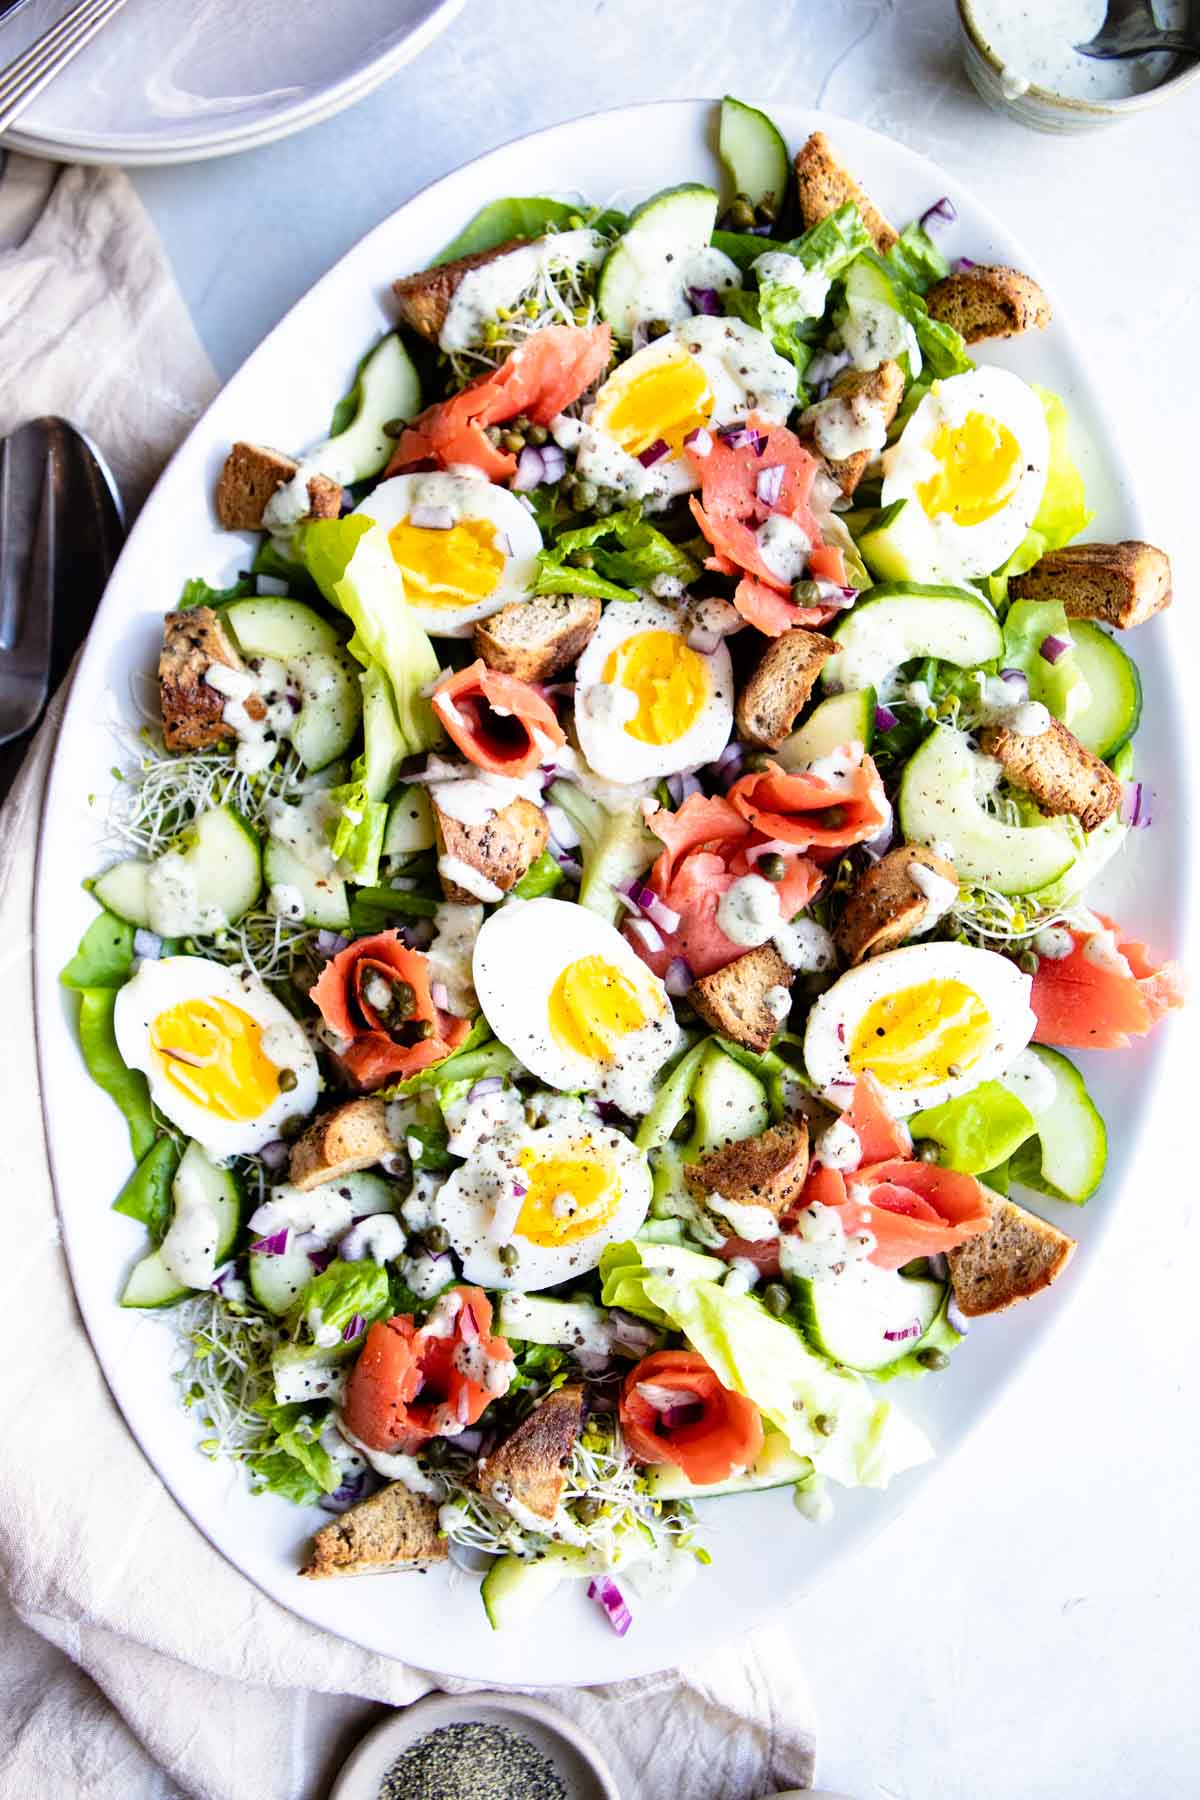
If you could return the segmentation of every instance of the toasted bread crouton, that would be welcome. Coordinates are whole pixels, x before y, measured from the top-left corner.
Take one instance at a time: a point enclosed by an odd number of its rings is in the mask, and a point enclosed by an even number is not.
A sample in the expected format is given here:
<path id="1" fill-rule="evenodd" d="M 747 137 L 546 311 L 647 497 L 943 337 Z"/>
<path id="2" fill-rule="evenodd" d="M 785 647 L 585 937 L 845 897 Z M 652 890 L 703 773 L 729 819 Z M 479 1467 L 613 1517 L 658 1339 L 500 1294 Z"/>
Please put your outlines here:
<path id="1" fill-rule="evenodd" d="M 981 748 L 1000 762 L 1009 781 L 1030 793 L 1043 811 L 1051 815 L 1074 814 L 1085 832 L 1093 831 L 1119 808 L 1122 795 L 1121 783 L 1103 761 L 1083 746 L 1061 722 L 1052 718 L 1048 730 L 1027 736 L 1002 727 L 988 727 L 980 736 Z"/>
<path id="2" fill-rule="evenodd" d="M 302 1191 L 308 1191 L 362 1169 L 372 1167 L 394 1152 L 396 1146 L 387 1130 L 385 1101 L 376 1097 L 363 1097 L 345 1102 L 318 1116 L 292 1145 L 289 1164 L 289 1178 L 292 1185 Z"/>
<path id="3" fill-rule="evenodd" d="M 739 736 L 753 743 L 776 750 L 790 733 L 796 719 L 809 698 L 822 667 L 835 648 L 828 638 L 801 627 L 793 627 L 768 643 L 755 670 L 743 687 L 736 704 L 736 720 Z"/>
<path id="4" fill-rule="evenodd" d="M 833 381 L 826 399 L 818 402 L 802 416 L 798 435 L 807 448 L 821 456 L 817 421 L 830 402 L 842 402 L 865 417 L 867 411 L 878 416 L 883 426 L 891 426 L 904 395 L 904 377 L 898 363 L 888 360 L 873 370 L 844 369 Z M 864 448 L 845 458 L 823 458 L 830 474 L 847 497 L 853 494 L 862 480 L 874 453 Z"/>
<path id="5" fill-rule="evenodd" d="M 509 603 L 474 626 L 474 650 L 492 669 L 531 682 L 549 680 L 575 661 L 590 639 L 601 618 L 602 602 L 589 596 L 564 594 L 539 596 Z"/>
<path id="6" fill-rule="evenodd" d="M 806 1121 L 802 1118 L 769 1128 L 756 1138 L 730 1142 L 684 1168 L 685 1184 L 702 1201 L 712 1196 L 735 1204 L 765 1208 L 779 1218 L 799 1196 L 807 1175 L 809 1160 L 809 1135 Z"/>
<path id="7" fill-rule="evenodd" d="M 712 1029 L 758 1053 L 764 1053 L 781 1024 L 780 1016 L 771 1003 L 772 990 L 789 991 L 795 972 L 770 942 L 741 955 L 723 968 L 697 980 L 689 990 L 688 999 L 694 1010 Z"/>
<path id="8" fill-rule="evenodd" d="M 226 530 L 262 530 L 265 507 L 277 490 L 296 475 L 299 465 L 296 460 L 270 448 L 240 441 L 234 444 L 223 466 L 215 496 L 218 522 Z M 341 509 L 342 491 L 341 485 L 323 474 L 313 474 L 306 483 L 309 502 L 308 518 L 338 518 Z"/>
<path id="9" fill-rule="evenodd" d="M 497 1487 L 537 1517 L 549 1521 L 554 1519 L 566 1484 L 568 1463 L 583 1426 L 585 1394 L 581 1383 L 568 1383 L 545 1397 L 500 1445 L 478 1464 L 475 1478 L 482 1494 L 492 1495 Z"/>
<path id="10" fill-rule="evenodd" d="M 395 1482 L 351 1508 L 315 1533 L 301 1576 L 312 1579 L 377 1574 L 409 1569 L 421 1569 L 448 1558 L 448 1541 L 438 1533 L 438 1503 Z"/>
<path id="11" fill-rule="evenodd" d="M 999 1311 L 1048 1287 L 1062 1272 L 1076 1248 L 1076 1241 L 1010 1200 L 991 1195 L 991 1222 L 988 1230 L 946 1253 L 955 1301 L 965 1315 L 972 1317 Z"/>
<path id="12" fill-rule="evenodd" d="M 818 131 L 811 134 L 795 157 L 797 192 L 802 217 L 806 227 L 815 225 L 849 201 L 856 205 L 879 253 L 884 255 L 898 239 L 898 233 L 876 208 L 860 185 L 838 160 L 825 133 Z"/>
<path id="13" fill-rule="evenodd" d="M 905 844 L 890 851 L 877 862 L 863 870 L 848 897 L 833 935 L 841 956 L 852 965 L 902 944 L 925 925 L 933 903 L 911 872 L 915 864 L 958 891 L 958 877 L 952 864 L 926 847 Z M 937 881 L 927 884 L 936 890 Z"/>
<path id="14" fill-rule="evenodd" d="M 477 252 L 396 280 L 393 287 L 402 321 L 430 342 L 437 343 L 455 292 L 465 275 L 471 270 L 495 260 L 531 240 L 521 238 L 509 240 L 488 250 Z"/>
<path id="15" fill-rule="evenodd" d="M 1096 620 L 1124 630 L 1140 624 L 1172 603 L 1172 579 L 1169 558 L 1160 549 L 1134 539 L 1112 544 L 1084 543 L 1046 553 L 1031 570 L 1010 580 L 1009 590 L 1011 597 L 1061 600 L 1069 618 Z"/>
<path id="16" fill-rule="evenodd" d="M 497 901 L 517 883 L 545 848 L 549 833 L 544 811 L 523 797 L 511 802 L 482 823 L 463 823 L 441 809 L 435 796 L 433 806 L 438 852 L 438 869 L 446 899 L 460 902 Z"/>
<path id="17" fill-rule="evenodd" d="M 164 744 L 170 751 L 191 751 L 209 748 L 230 739 L 233 733 L 222 717 L 227 698 L 206 681 L 207 670 L 215 664 L 241 671 L 244 663 L 216 612 L 206 605 L 167 614 L 158 668 Z M 254 718 L 265 718 L 266 706 L 259 696 L 251 693 L 245 703 L 247 713 Z"/>
<path id="18" fill-rule="evenodd" d="M 925 297 L 930 316 L 956 329 L 968 345 L 984 340 L 1013 337 L 1031 329 L 1045 329 L 1052 319 L 1052 309 L 1046 294 L 1033 279 L 1006 265 L 980 265 L 951 275 L 934 284 Z"/>

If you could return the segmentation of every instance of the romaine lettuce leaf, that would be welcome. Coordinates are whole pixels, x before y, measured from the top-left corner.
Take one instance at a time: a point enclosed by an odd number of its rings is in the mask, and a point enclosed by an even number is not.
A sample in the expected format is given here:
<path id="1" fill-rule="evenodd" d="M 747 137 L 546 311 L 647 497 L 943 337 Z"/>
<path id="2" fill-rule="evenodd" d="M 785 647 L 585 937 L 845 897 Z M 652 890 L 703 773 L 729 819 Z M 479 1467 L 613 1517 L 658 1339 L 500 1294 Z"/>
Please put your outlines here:
<path id="1" fill-rule="evenodd" d="M 388 810 L 386 804 L 369 799 L 365 780 L 357 779 L 328 789 L 329 799 L 340 809 L 327 828 L 331 850 L 351 882 L 371 887 L 377 879 Z M 362 758 L 355 763 L 356 773 Z"/>
<path id="2" fill-rule="evenodd" d="M 515 885 L 512 891 L 520 899 L 532 899 L 553 893 L 564 879 L 563 870 L 549 850 L 544 850 Z"/>
<path id="3" fill-rule="evenodd" d="M 178 607 L 181 611 L 204 605 L 215 608 L 234 600 L 254 595 L 257 591 L 257 584 L 253 574 L 246 571 L 240 573 L 231 584 L 224 588 L 216 588 L 202 578 L 192 578 L 186 581 L 181 591 Z"/>
<path id="4" fill-rule="evenodd" d="M 311 1329 L 319 1311 L 319 1324 L 341 1331 L 358 1314 L 369 1324 L 389 1311 L 389 1288 L 387 1270 L 368 1259 L 356 1263 L 336 1260 L 310 1281 L 295 1304 L 294 1313 Z"/>
<path id="5" fill-rule="evenodd" d="M 932 285 L 950 273 L 949 263 L 938 246 L 919 222 L 914 221 L 908 225 L 886 255 L 885 260 L 890 268 L 902 282 L 923 297 Z"/>
<path id="6" fill-rule="evenodd" d="M 333 1492 L 342 1484 L 338 1468 L 318 1441 L 324 1417 L 303 1404 L 286 1404 L 264 1408 L 269 1424 L 269 1434 L 260 1449 L 246 1460 L 256 1492 L 273 1492 L 297 1504 L 313 1505 L 325 1494 Z"/>
<path id="7" fill-rule="evenodd" d="M 634 505 L 594 522 L 560 533 L 553 547 L 539 553 L 535 593 L 581 592 L 603 599 L 631 601 L 637 597 L 634 589 L 648 587 L 657 576 L 668 575 L 686 586 L 698 577 L 700 566 L 685 550 L 643 519 L 641 505 Z M 569 560 L 580 551 L 587 551 L 592 560 L 589 568 L 578 567 Z"/>
<path id="8" fill-rule="evenodd" d="M 61 972 L 59 979 L 64 986 L 77 990 L 88 988 L 120 988 L 132 974 L 134 926 L 102 910 L 88 927 L 74 956 Z"/>
<path id="9" fill-rule="evenodd" d="M 1034 1118 L 1022 1101 L 998 1081 L 986 1081 L 963 1096 L 913 1115 L 909 1122 L 914 1138 L 931 1139 L 940 1146 L 943 1166 L 977 1176 L 1006 1161 L 1036 1130 Z"/>
<path id="10" fill-rule="evenodd" d="M 657 1276 L 675 1278 L 686 1284 L 696 1282 L 712 1283 L 724 1277 L 728 1267 L 721 1260 L 680 1245 L 653 1243 L 639 1239 L 609 1246 L 602 1254 L 599 1267 L 602 1284 L 603 1305 L 616 1307 L 661 1326 L 670 1323 L 667 1313 L 647 1295 L 646 1282 Z"/>

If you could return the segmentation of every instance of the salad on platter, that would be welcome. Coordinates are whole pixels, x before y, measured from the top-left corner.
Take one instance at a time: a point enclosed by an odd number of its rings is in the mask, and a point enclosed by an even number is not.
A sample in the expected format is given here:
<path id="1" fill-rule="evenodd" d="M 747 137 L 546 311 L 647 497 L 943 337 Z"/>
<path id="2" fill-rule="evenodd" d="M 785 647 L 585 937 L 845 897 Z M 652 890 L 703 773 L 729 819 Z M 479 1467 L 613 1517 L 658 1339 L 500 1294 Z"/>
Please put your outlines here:
<path id="1" fill-rule="evenodd" d="M 895 230 L 817 131 L 793 158 L 770 119 L 727 98 L 718 125 L 728 199 L 697 181 L 666 188 L 625 214 L 572 199 L 496 198 L 430 267 L 395 282 L 398 324 L 365 352 L 324 442 L 293 456 L 248 439 L 232 446 L 214 495 L 218 520 L 243 546 L 231 585 L 193 576 L 165 620 L 152 718 L 129 738 L 104 825 L 112 855 L 88 885 L 101 909 L 65 971 L 87 1068 L 125 1114 L 135 1166 L 114 1203 L 148 1238 L 114 1298 L 169 1325 L 162 1352 L 207 1457 L 233 1459 L 250 1485 L 306 1508 L 306 1579 L 456 1564 L 478 1582 L 491 1626 L 514 1626 L 572 1579 L 623 1633 L 639 1603 L 666 1603 L 708 1560 L 709 1501 L 786 1487 L 804 1520 L 828 1517 L 837 1487 L 881 1487 L 934 1452 L 903 1402 L 914 1381 L 955 1381 L 969 1322 L 1045 1291 L 1075 1249 L 1066 1224 L 1102 1181 L 1107 1132 L 1071 1053 L 1127 1048 L 1182 999 L 1181 973 L 1088 903 L 1090 884 L 1150 818 L 1133 763 L 1142 687 L 1123 638 L 1171 600 L 1168 558 L 1147 544 L 1076 542 L 1090 521 L 1063 400 L 976 351 L 1050 322 L 1046 295 L 1020 271 L 942 254 L 948 200 Z"/>

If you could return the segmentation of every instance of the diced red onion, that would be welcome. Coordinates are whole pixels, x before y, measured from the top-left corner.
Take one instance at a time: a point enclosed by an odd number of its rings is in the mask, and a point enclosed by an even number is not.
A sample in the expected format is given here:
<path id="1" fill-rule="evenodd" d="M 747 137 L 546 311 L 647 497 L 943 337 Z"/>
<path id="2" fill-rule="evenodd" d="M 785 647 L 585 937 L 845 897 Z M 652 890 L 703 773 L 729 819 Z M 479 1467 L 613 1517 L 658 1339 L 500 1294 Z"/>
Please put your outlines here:
<path id="1" fill-rule="evenodd" d="M 261 1147 L 258 1153 L 259 1158 L 272 1173 L 277 1172 L 287 1164 L 290 1154 L 289 1146 L 283 1139 L 276 1139 Z"/>
<path id="2" fill-rule="evenodd" d="M 1150 809 L 1153 799 L 1152 791 L 1140 781 L 1124 784 L 1120 815 L 1121 822 L 1133 829 L 1143 829 L 1149 827 L 1152 822 Z"/>
<path id="3" fill-rule="evenodd" d="M 947 1303 L 946 1314 L 946 1319 L 951 1328 L 961 1336 L 967 1335 L 969 1328 L 969 1322 L 952 1293 Z"/>
<path id="4" fill-rule="evenodd" d="M 1010 669 L 1001 671 L 1000 678 L 1011 689 L 1014 702 L 1018 701 L 1023 702 L 1029 700 L 1029 682 L 1026 674 L 1023 670 Z"/>
<path id="5" fill-rule="evenodd" d="M 579 880 L 583 874 L 582 865 L 564 849 L 551 837 L 548 841 L 548 846 L 556 862 L 565 875 L 572 879 Z"/>
<path id="6" fill-rule="evenodd" d="M 433 981 L 430 987 L 430 995 L 435 1007 L 442 1011 L 449 1011 L 449 994 L 446 985 L 439 981 Z"/>
<path id="7" fill-rule="evenodd" d="M 352 940 L 328 929 L 323 929 L 318 932 L 316 940 L 316 947 L 319 953 L 327 958 L 332 958 L 348 947 Z"/>
<path id="8" fill-rule="evenodd" d="M 580 844 L 580 834 L 574 822 L 563 808 L 551 801 L 545 806 L 544 810 L 550 833 L 560 847 L 566 849 L 574 848 Z"/>
<path id="9" fill-rule="evenodd" d="M 688 296 L 695 313 L 708 316 L 719 316 L 721 310 L 718 292 L 712 288 L 688 288 Z"/>
<path id="10" fill-rule="evenodd" d="M 756 478 L 756 497 L 761 504 L 769 508 L 777 505 L 781 495 L 785 472 L 783 464 L 772 464 L 761 467 Z"/>
<path id="11" fill-rule="evenodd" d="M 717 632 L 697 624 L 690 629 L 686 640 L 688 647 L 699 654 L 707 656 L 714 654 L 720 647 L 722 640 L 721 635 Z"/>
<path id="12" fill-rule="evenodd" d="M 289 1246 L 291 1232 L 289 1227 L 285 1227 L 279 1231 L 251 1243 L 249 1253 L 268 1256 L 276 1256 L 286 1254 Z"/>
<path id="13" fill-rule="evenodd" d="M 939 225 L 953 224 L 958 219 L 957 210 L 948 196 L 942 196 L 920 216 L 920 224 L 923 229 L 932 234 L 931 221 Z"/>
<path id="14" fill-rule="evenodd" d="M 637 1317 L 618 1308 L 610 1310 L 607 1320 L 612 1339 L 618 1345 L 640 1354 L 654 1347 L 661 1342 L 661 1335 L 656 1329 Z"/>
<path id="15" fill-rule="evenodd" d="M 1042 658 L 1052 665 L 1056 663 L 1062 655 L 1072 647 L 1070 640 L 1052 634 L 1047 636 L 1040 645 L 1039 652 Z"/>
<path id="16" fill-rule="evenodd" d="M 644 918 L 636 918 L 628 921 L 628 929 L 650 954 L 656 954 L 664 948 L 662 936 L 649 920 Z"/>
<path id="17" fill-rule="evenodd" d="M 331 1245 L 315 1249 L 309 1249 L 307 1253 L 308 1259 L 315 1272 L 320 1273 L 324 1271 L 335 1258 L 335 1250 Z"/>
<path id="18" fill-rule="evenodd" d="M 751 448 L 756 455 L 761 456 L 765 449 L 767 440 L 765 434 L 754 428 L 746 427 L 738 427 L 721 434 L 726 445 L 732 449 Z"/>
<path id="19" fill-rule="evenodd" d="M 905 1341 L 911 1338 L 919 1338 L 922 1334 L 922 1329 L 919 1319 L 915 1318 L 902 1328 L 897 1330 L 886 1330 L 883 1335 L 886 1342 L 898 1342 Z"/>
<path id="20" fill-rule="evenodd" d="M 681 774 L 680 780 L 681 798 L 685 802 L 690 796 L 703 794 L 702 784 L 694 771 L 686 771 Z"/>
<path id="21" fill-rule="evenodd" d="M 636 1384 L 635 1392 L 657 1413 L 667 1413 L 680 1403 L 679 1390 L 662 1384 L 645 1381 Z"/>
<path id="22" fill-rule="evenodd" d="M 469 1427 L 457 1435 L 455 1441 L 456 1447 L 468 1454 L 477 1454 L 483 1444 L 485 1433 L 481 1427 Z"/>
<path id="23" fill-rule="evenodd" d="M 511 490 L 519 494 L 526 493 L 536 488 L 542 482 L 544 474 L 544 462 L 542 452 L 532 446 L 527 446 L 520 452 L 516 471 L 510 483 Z"/>
<path id="24" fill-rule="evenodd" d="M 504 1085 L 503 1077 L 499 1076 L 487 1076 L 479 1079 L 473 1084 L 468 1093 L 468 1103 L 472 1104 L 484 1096 L 501 1091 Z"/>
<path id="25" fill-rule="evenodd" d="M 322 1510 L 339 1515 L 362 1498 L 367 1479 L 366 1471 L 361 1471 L 357 1474 L 349 1475 L 333 1493 L 323 1495 L 318 1503 Z"/>
<path id="26" fill-rule="evenodd" d="M 223 1295 L 225 1282 L 233 1275 L 236 1268 L 236 1261 L 232 1259 L 223 1265 L 215 1274 L 210 1286 L 213 1291 Z"/>
<path id="27" fill-rule="evenodd" d="M 415 528 L 436 531 L 449 531 L 454 527 L 455 515 L 449 506 L 418 504 L 411 509 L 410 522 Z"/>
<path id="28" fill-rule="evenodd" d="M 480 1336 L 479 1324 L 470 1303 L 462 1307 L 458 1316 L 458 1329 L 463 1342 L 467 1344 L 472 1344 L 478 1341 Z"/>
<path id="29" fill-rule="evenodd" d="M 667 906 L 653 888 L 632 877 L 617 889 L 618 894 L 629 901 L 663 932 L 672 933 L 679 927 L 680 914 Z"/>
<path id="30" fill-rule="evenodd" d="M 163 937 L 145 928 L 138 928 L 133 935 L 132 948 L 135 956 L 144 960 L 156 960 L 161 957 L 163 949 Z"/>
<path id="31" fill-rule="evenodd" d="M 705 427 L 697 427 L 688 433 L 683 440 L 684 447 L 692 451 L 695 455 L 703 457 L 710 454 L 713 446 L 713 439 L 711 434 Z"/>
<path id="32" fill-rule="evenodd" d="M 360 1313 L 355 1313 L 346 1324 L 342 1334 L 342 1342 L 352 1342 L 364 1332 L 366 1325 L 365 1316 Z"/>
<path id="33" fill-rule="evenodd" d="M 566 470 L 566 458 L 564 453 L 557 445 L 549 444 L 541 449 L 543 468 L 543 480 L 548 484 L 554 484 L 561 480 Z"/>
<path id="34" fill-rule="evenodd" d="M 694 973 L 685 958 L 677 957 L 672 960 L 667 969 L 664 978 L 664 983 L 668 995 L 680 999 L 688 993 L 694 981 Z"/>
<path id="35" fill-rule="evenodd" d="M 886 733 L 895 728 L 898 723 L 898 717 L 887 705 L 877 705 L 875 712 L 875 729 L 881 733 Z"/>
<path id="36" fill-rule="evenodd" d="M 887 806 L 887 814 L 883 825 L 875 837 L 863 845 L 867 854 L 876 859 L 882 857 L 893 844 L 895 833 L 894 813 L 889 803 L 884 802 Z"/>
<path id="37" fill-rule="evenodd" d="M 675 1430 L 690 1424 L 696 1423 L 704 1416 L 704 1408 L 702 1404 L 694 1401 L 680 1401 L 660 1414 L 661 1425 L 667 1430 Z"/>
<path id="38" fill-rule="evenodd" d="M 587 1592 L 588 1596 L 602 1608 L 617 1635 L 624 1636 L 628 1631 L 632 1622 L 632 1615 L 616 1583 L 611 1577 L 602 1576 L 590 1581 Z"/>
<path id="39" fill-rule="evenodd" d="M 642 466 L 647 468 L 652 466 L 669 454 L 669 446 L 666 441 L 660 438 L 656 440 L 638 455 L 637 459 Z"/>
<path id="40" fill-rule="evenodd" d="M 966 273 L 978 266 L 974 260 L 968 257 L 964 256 L 957 259 L 953 266 L 953 272 L 957 274 Z"/>

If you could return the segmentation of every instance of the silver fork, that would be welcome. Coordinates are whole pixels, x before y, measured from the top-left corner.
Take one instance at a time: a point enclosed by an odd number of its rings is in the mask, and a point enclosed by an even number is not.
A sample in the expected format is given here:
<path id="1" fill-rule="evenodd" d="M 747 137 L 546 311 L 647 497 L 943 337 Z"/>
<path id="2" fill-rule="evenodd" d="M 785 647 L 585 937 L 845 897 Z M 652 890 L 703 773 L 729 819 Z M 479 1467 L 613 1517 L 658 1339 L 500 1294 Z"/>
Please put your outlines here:
<path id="1" fill-rule="evenodd" d="M 1139 56 L 1155 51 L 1173 51 L 1200 55 L 1200 32 L 1193 28 L 1180 31 L 1160 28 L 1149 0 L 1108 0 L 1104 24 L 1092 39 L 1074 46 L 1076 52 L 1090 57 L 1107 60 Z"/>
<path id="2" fill-rule="evenodd" d="M 44 89 L 124 6 L 126 0 L 79 0 L 59 21 L 44 32 L 17 57 L 0 71 L 0 133 L 6 130 Z"/>

